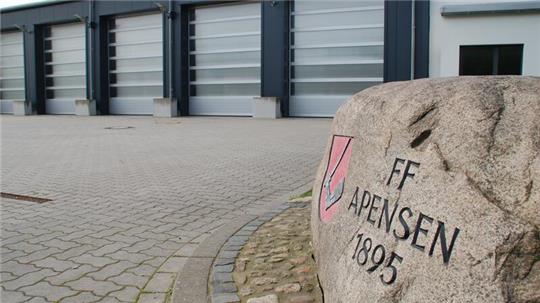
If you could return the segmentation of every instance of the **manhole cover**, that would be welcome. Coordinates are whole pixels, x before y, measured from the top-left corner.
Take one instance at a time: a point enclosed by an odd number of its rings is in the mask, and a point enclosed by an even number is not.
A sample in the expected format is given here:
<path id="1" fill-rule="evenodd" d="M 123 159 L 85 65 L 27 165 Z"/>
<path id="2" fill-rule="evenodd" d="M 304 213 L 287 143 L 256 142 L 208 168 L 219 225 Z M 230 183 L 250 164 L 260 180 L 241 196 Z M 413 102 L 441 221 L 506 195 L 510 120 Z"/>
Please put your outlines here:
<path id="1" fill-rule="evenodd" d="M 3 198 L 11 199 L 16 200 L 32 202 L 38 203 L 42 204 L 41 203 L 52 201 L 51 199 L 42 198 L 30 196 L 14 194 L 10 193 L 0 192 L 0 196 Z"/>
<path id="2" fill-rule="evenodd" d="M 131 126 L 108 126 L 110 127 L 105 127 L 105 129 L 116 130 L 128 129 L 132 129 L 135 127 Z"/>

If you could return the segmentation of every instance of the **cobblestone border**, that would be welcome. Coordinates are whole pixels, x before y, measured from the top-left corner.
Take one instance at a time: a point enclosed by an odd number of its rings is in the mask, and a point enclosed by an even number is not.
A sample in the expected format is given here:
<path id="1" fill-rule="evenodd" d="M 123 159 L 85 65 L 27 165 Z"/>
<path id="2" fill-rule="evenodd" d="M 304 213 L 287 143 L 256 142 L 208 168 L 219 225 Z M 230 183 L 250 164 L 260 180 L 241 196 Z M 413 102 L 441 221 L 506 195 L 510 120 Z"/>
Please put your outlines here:
<path id="1" fill-rule="evenodd" d="M 247 242 L 249 238 L 260 226 L 269 221 L 289 208 L 300 208 L 308 206 L 304 203 L 293 203 L 290 202 L 279 205 L 275 210 L 267 212 L 247 223 L 234 234 L 224 243 L 219 252 L 212 265 L 209 277 L 208 284 L 210 292 L 210 303 L 222 303 L 241 302 L 237 294 L 238 290 L 234 281 L 232 273 L 234 269 L 236 257 Z"/>

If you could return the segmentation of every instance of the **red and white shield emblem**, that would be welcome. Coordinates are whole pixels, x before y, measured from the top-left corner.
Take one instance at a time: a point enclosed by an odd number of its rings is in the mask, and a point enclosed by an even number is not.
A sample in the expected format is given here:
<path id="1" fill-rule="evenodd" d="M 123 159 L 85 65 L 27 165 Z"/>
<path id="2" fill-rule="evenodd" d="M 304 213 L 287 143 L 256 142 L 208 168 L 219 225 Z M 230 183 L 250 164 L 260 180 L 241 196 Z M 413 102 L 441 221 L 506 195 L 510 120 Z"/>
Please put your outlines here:
<path id="1" fill-rule="evenodd" d="M 319 197 L 319 212 L 320 218 L 324 223 L 329 222 L 338 209 L 338 203 L 342 196 L 344 191 L 345 181 L 347 174 L 350 159 L 352 151 L 351 145 L 353 137 L 337 135 L 334 135 L 332 141 L 328 163 L 321 188 L 321 191 Z"/>

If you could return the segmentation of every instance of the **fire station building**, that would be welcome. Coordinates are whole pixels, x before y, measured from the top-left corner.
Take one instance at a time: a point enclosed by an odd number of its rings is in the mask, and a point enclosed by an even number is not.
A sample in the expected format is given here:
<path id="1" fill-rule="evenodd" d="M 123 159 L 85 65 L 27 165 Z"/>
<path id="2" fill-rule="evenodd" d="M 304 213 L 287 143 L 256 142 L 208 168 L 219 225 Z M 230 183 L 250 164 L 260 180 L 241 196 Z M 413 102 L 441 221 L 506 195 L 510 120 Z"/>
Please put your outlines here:
<path id="1" fill-rule="evenodd" d="M 358 91 L 383 82 L 458 75 L 540 75 L 540 1 L 491 2 L 484 0 L 469 5 L 461 2 L 408 0 L 396 1 L 327 1 L 317 0 L 279 1 L 237 1 L 175 0 L 171 1 L 52 1 L 1 10 L 0 61 L 0 112 L 20 114 L 145 115 L 165 116 L 192 115 L 326 117 L 332 117 L 339 106 Z"/>

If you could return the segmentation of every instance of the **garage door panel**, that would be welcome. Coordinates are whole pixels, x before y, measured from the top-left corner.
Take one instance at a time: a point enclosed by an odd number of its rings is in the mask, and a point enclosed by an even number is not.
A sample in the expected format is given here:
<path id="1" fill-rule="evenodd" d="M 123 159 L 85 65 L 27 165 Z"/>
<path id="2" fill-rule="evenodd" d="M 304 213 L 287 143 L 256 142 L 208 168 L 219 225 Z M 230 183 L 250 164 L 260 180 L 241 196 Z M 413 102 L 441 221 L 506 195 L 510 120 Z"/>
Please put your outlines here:
<path id="1" fill-rule="evenodd" d="M 326 96 L 312 96 L 296 96 L 294 102 L 291 102 L 289 106 L 289 112 L 291 116 L 316 117 L 333 117 L 337 109 L 342 104 L 348 100 L 342 96 L 334 96 L 330 95 Z"/>
<path id="2" fill-rule="evenodd" d="M 151 105 L 154 103 L 147 100 L 153 100 L 154 97 L 162 94 L 162 87 L 158 85 L 155 86 L 113 86 L 113 89 L 116 90 L 117 94 L 123 97 L 128 98 L 138 97 L 137 99 L 145 102 Z M 121 100 L 120 98 L 116 98 L 113 100 Z M 140 98 L 142 97 L 149 97 L 147 98 Z M 148 114 L 152 112 L 146 113 Z"/>
<path id="3" fill-rule="evenodd" d="M 69 98 L 70 94 L 67 99 L 48 99 L 47 101 L 46 112 L 48 114 L 73 114 L 75 111 L 75 104 L 73 100 Z M 61 98 L 66 95 L 66 91 L 60 91 L 60 96 L 59 94 L 58 98 Z M 74 92 L 77 93 L 79 92 Z"/>
<path id="4" fill-rule="evenodd" d="M 383 77 L 383 64 L 343 64 L 339 65 L 309 65 L 303 66 L 295 65 L 295 77 L 307 79 L 313 78 L 314 75 L 318 77 L 329 78 L 339 78 L 348 77 L 352 78 L 357 77 Z"/>
<path id="5" fill-rule="evenodd" d="M 237 48 L 240 46 L 244 48 L 260 48 L 260 35 L 251 35 L 249 36 L 227 37 L 217 38 L 209 39 L 211 38 L 200 39 L 192 42 L 195 46 L 198 51 L 202 51 L 213 50 L 213 51 L 220 50 L 228 50 Z"/>
<path id="6" fill-rule="evenodd" d="M 259 93 L 260 87 L 258 84 L 199 84 L 191 87 L 192 94 L 194 92 L 196 96 L 253 96 Z"/>
<path id="7" fill-rule="evenodd" d="M 191 32 L 196 36 L 223 35 L 232 33 L 236 33 L 249 32 L 250 30 L 259 27 L 260 19 L 255 17 L 251 19 L 225 21 L 213 23 L 207 23 L 191 24 Z"/>
<path id="8" fill-rule="evenodd" d="M 65 86 L 67 87 L 63 87 L 56 89 L 47 89 L 46 91 L 47 101 L 55 99 L 65 99 L 65 100 L 74 104 L 75 103 L 73 97 L 75 95 L 84 95 L 85 93 L 85 88 L 81 86 Z M 52 110 L 47 109 L 48 113 L 53 113 L 55 112 L 51 109 Z"/>
<path id="9" fill-rule="evenodd" d="M 332 30 L 301 32 L 301 35 L 295 35 L 295 46 L 300 46 L 311 45 L 320 43 L 331 44 L 344 44 L 349 43 L 352 41 L 375 42 L 381 41 L 384 34 L 384 27 L 381 23 L 377 28 L 349 29 L 337 30 Z"/>
<path id="10" fill-rule="evenodd" d="M 62 51 L 78 49 L 78 50 L 82 49 L 79 47 L 85 45 L 85 37 L 83 36 L 78 36 L 76 37 L 68 37 L 61 39 L 51 39 L 49 40 L 51 44 L 54 44 L 54 50 L 57 51 Z"/>
<path id="11" fill-rule="evenodd" d="M 306 14 L 321 10 L 326 10 L 324 11 L 333 10 L 349 11 L 353 8 L 365 8 L 374 6 L 377 7 L 384 5 L 382 0 L 378 1 L 377 0 L 373 1 L 316 1 L 301 1 L 296 0 L 294 4 L 296 14 L 297 13 L 302 13 Z"/>
<path id="12" fill-rule="evenodd" d="M 143 71 L 154 70 L 161 71 L 163 67 L 162 64 L 163 60 L 162 57 L 154 57 L 150 58 L 142 58 L 120 59 L 114 59 L 115 71 L 134 71 L 132 70 Z"/>
<path id="13" fill-rule="evenodd" d="M 85 63 L 72 63 L 68 64 L 61 64 L 46 66 L 47 74 L 50 75 L 55 75 L 60 76 L 67 75 L 72 76 L 74 75 L 85 76 Z"/>
<path id="14" fill-rule="evenodd" d="M 195 8 L 190 15 L 190 84 L 189 88 L 190 94 L 189 108 L 192 115 L 252 115 L 252 109 L 253 97 L 260 95 L 261 37 L 260 3 L 244 3 L 243 4 L 208 6 Z"/>
<path id="15" fill-rule="evenodd" d="M 128 17 L 122 18 L 117 18 L 115 21 L 115 29 L 127 29 L 143 27 L 158 27 L 162 26 L 163 19 L 161 14 L 145 14 L 141 15 L 133 15 Z"/>
<path id="16" fill-rule="evenodd" d="M 20 60 L 22 64 L 12 64 L 11 66 L 15 65 L 18 67 L 2 67 L 0 70 L 0 77 L 4 78 L 23 77 L 24 77 L 23 60 Z M 6 66 L 10 63 L 6 63 L 6 65 L 0 63 L 0 66 Z"/>
<path id="17" fill-rule="evenodd" d="M 237 116 L 248 116 L 252 114 L 252 107 L 253 101 L 252 97 L 239 97 L 237 96 L 233 97 L 214 96 L 210 97 L 190 97 L 190 110 L 195 115 L 214 115 Z"/>
<path id="18" fill-rule="evenodd" d="M 120 85 L 126 83 L 137 83 L 137 85 L 143 86 L 147 83 L 161 83 L 163 80 L 163 73 L 160 71 L 157 72 L 130 72 L 118 73 L 114 76 L 116 76 L 116 83 Z"/>
<path id="19" fill-rule="evenodd" d="M 148 29 L 138 27 L 128 31 L 110 31 L 115 34 L 113 35 L 114 39 L 114 43 L 122 44 L 133 43 L 137 43 L 143 41 L 158 41 L 156 42 L 162 41 L 162 28 L 160 25 L 159 27 L 147 28 Z M 156 21 L 162 21 L 160 19 Z M 161 15 L 158 16 L 161 17 Z"/>
<path id="20" fill-rule="evenodd" d="M 340 105 L 346 100 L 359 91 L 383 82 L 384 28 L 384 2 L 380 0 L 371 2 L 361 1 L 296 1 L 292 4 L 291 21 L 291 43 L 290 115 L 295 116 L 333 116 Z"/>
<path id="21" fill-rule="evenodd" d="M 85 63 L 84 59 L 85 57 L 85 51 L 84 49 L 82 50 L 75 50 L 56 52 L 50 52 L 49 50 L 49 64 L 53 64 L 74 63 Z"/>
<path id="22" fill-rule="evenodd" d="M 75 114 L 75 99 L 86 99 L 86 31 L 85 24 L 81 23 L 73 23 L 69 24 L 53 25 L 46 28 L 44 42 L 45 61 L 46 113 L 51 114 Z"/>
<path id="23" fill-rule="evenodd" d="M 326 95 L 336 95 L 351 96 L 357 92 L 364 89 L 374 85 L 374 82 L 329 82 L 326 80 L 322 80 L 318 82 L 299 82 L 293 83 L 293 89 L 295 94 L 300 95 L 313 95 L 317 96 Z"/>
<path id="24" fill-rule="evenodd" d="M 13 104 L 12 100 L 0 100 L 0 113 L 13 113 Z"/>
<path id="25" fill-rule="evenodd" d="M 118 17 L 110 22 L 110 43 L 109 47 L 110 57 L 109 65 L 110 71 L 110 113 L 115 114 L 125 114 L 148 115 L 153 114 L 153 99 L 163 95 L 163 16 L 161 13 L 149 13 L 151 14 Z"/>
<path id="26" fill-rule="evenodd" d="M 300 18 L 295 18 L 295 28 L 300 29 L 305 29 L 325 27 L 331 27 L 336 25 L 335 20 L 339 18 L 340 26 L 358 26 L 358 20 L 362 20 L 362 24 L 379 24 L 384 18 L 384 11 L 382 10 L 383 6 L 374 6 L 372 9 L 360 11 L 338 12 L 329 12 L 327 11 L 315 14 L 305 15 Z"/>
<path id="27" fill-rule="evenodd" d="M 13 78 L 11 78 L 6 79 L 1 79 L 0 82 L 0 87 L 24 87 L 24 78 L 15 79 Z"/>
<path id="28" fill-rule="evenodd" d="M 110 107 L 110 113 L 120 115 L 147 115 L 153 111 L 153 104 L 148 102 L 147 103 L 147 98 L 127 97 L 122 97 L 121 99 L 115 98 L 111 98 Z"/>
<path id="29" fill-rule="evenodd" d="M 2 52 L 2 56 L 13 56 L 22 55 L 23 53 L 23 49 L 21 48 L 22 42 L 14 44 L 11 43 L 6 45 L 1 45 L 0 50 Z"/>
<path id="30" fill-rule="evenodd" d="M 255 17 L 260 17 L 261 8 L 259 3 L 248 3 L 250 4 L 227 5 L 213 6 L 203 7 L 197 8 L 194 12 L 194 16 L 193 21 L 202 22 L 200 21 L 209 22 L 214 22 L 218 20 L 236 18 L 244 18 L 248 16 Z"/>
<path id="31" fill-rule="evenodd" d="M 25 95 L 24 90 L 18 87 L 15 89 L 5 90 L 1 91 L 1 99 L 5 100 L 10 102 L 14 100 L 23 100 L 25 99 Z"/>
<path id="32" fill-rule="evenodd" d="M 225 62 L 230 65 L 231 64 L 252 64 L 259 65 L 261 60 L 260 50 L 259 47 L 251 49 L 258 49 L 255 51 L 249 51 L 239 50 L 233 52 L 229 51 L 221 53 L 201 54 L 197 50 L 197 55 L 191 55 L 190 60 L 194 66 L 219 65 Z"/>
<path id="33" fill-rule="evenodd" d="M 383 60 L 383 53 L 384 49 L 381 41 L 378 45 L 369 45 L 350 47 L 330 47 L 326 48 L 324 47 L 316 48 L 294 49 L 292 52 L 295 63 L 308 63 L 327 60 L 332 60 L 334 61 L 339 60 L 348 62 L 362 60 Z"/>
<path id="34" fill-rule="evenodd" d="M 54 77 L 47 77 L 46 79 L 46 83 L 48 87 L 70 87 L 75 86 L 83 88 L 85 87 L 86 76 L 56 76 Z"/>
<path id="35" fill-rule="evenodd" d="M 157 57 L 162 56 L 162 51 L 160 48 L 156 48 L 155 42 L 150 44 L 127 45 L 115 46 L 115 57 L 130 57 L 131 55 L 136 53 L 138 57 L 157 56 Z"/>
<path id="36" fill-rule="evenodd" d="M 10 32 L 3 32 L 0 36 L 0 113 L 13 113 L 13 100 L 25 100 L 24 60 L 24 56 L 23 33 L 19 31 L 12 31 Z"/>
<path id="37" fill-rule="evenodd" d="M 255 79 L 259 76 L 261 71 L 259 67 L 254 67 L 252 68 L 235 68 L 213 69 L 207 69 L 193 70 L 192 72 L 191 79 L 195 81 L 210 81 L 231 80 L 238 81 L 242 80 L 249 81 Z"/>

